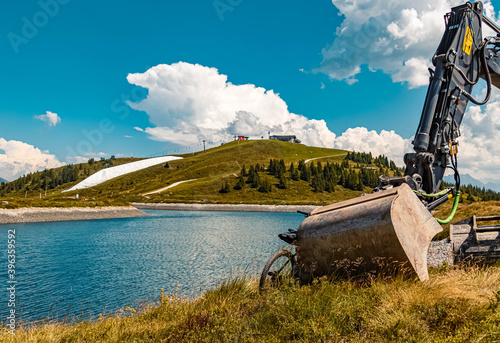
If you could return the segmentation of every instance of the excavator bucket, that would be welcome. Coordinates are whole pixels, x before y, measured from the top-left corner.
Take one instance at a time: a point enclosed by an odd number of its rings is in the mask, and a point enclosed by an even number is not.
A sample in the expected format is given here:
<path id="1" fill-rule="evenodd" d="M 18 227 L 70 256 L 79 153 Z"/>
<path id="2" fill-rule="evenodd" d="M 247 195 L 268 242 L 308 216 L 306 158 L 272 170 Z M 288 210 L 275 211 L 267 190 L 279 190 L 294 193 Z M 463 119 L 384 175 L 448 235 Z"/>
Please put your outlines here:
<path id="1" fill-rule="evenodd" d="M 428 248 L 433 237 L 443 230 L 407 184 L 398 187 L 315 209 L 302 223 L 297 231 L 296 249 L 297 253 L 297 263 L 302 281 L 340 271 L 351 276 L 372 272 L 409 273 L 417 275 L 421 281 L 428 279 L 427 260 Z"/>

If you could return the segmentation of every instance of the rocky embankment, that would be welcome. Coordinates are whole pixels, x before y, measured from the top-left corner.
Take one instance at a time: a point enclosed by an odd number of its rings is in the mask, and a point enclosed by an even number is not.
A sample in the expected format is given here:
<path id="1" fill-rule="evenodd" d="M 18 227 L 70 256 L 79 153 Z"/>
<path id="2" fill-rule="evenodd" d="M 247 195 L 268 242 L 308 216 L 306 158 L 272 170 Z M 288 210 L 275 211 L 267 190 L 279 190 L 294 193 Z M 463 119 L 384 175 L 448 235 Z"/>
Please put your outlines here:
<path id="1" fill-rule="evenodd" d="M 164 210 L 191 211 L 213 211 L 236 212 L 267 212 L 290 213 L 296 213 L 297 211 L 306 212 L 310 212 L 318 206 L 310 205 L 270 205 L 248 204 L 211 204 L 189 203 L 132 203 L 132 205 L 139 209 Z"/>
<path id="2" fill-rule="evenodd" d="M 13 209 L 0 209 L 0 224 L 13 224 L 18 223 L 41 222 L 66 221 L 99 219 L 124 218 L 146 216 L 147 214 L 134 207 L 130 206 L 128 207 L 107 207 L 85 208 L 40 208 L 36 207 Z"/>

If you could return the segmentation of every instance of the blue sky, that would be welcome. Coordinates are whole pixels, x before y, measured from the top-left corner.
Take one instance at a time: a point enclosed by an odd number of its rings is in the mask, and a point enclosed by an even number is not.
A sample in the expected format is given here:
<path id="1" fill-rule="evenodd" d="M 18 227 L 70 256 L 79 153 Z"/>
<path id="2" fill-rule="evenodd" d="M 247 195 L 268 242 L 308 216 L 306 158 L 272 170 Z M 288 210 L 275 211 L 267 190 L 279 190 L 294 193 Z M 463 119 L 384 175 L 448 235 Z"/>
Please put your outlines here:
<path id="1" fill-rule="evenodd" d="M 395 69 L 390 66 L 408 61 L 414 56 L 429 59 L 435 48 L 408 48 L 408 53 L 393 52 L 393 61 L 368 50 L 349 51 L 349 46 L 343 56 L 325 57 L 329 51 L 342 48 L 349 36 L 343 42 L 338 30 L 343 24 L 347 29 L 344 34 L 365 28 L 355 14 L 363 12 L 363 7 L 348 9 L 346 1 L 313 0 L 308 2 L 292 0 L 272 2 L 256 0 L 152 1 L 96 1 L 42 0 L 38 1 L 8 2 L 0 15 L 1 40 L 0 87 L 0 138 L 4 138 L 4 149 L 0 140 L 0 177 L 11 178 L 16 173 L 61 162 L 74 162 L 95 156 L 149 156 L 189 144 L 189 150 L 200 149 L 200 142 L 204 135 L 215 144 L 227 138 L 231 130 L 206 132 L 201 124 L 191 131 L 183 131 L 184 136 L 197 135 L 195 139 L 171 139 L 153 134 L 146 128 L 165 127 L 176 132 L 181 128 L 159 118 L 171 110 L 168 103 L 160 105 L 167 108 L 164 113 L 143 101 L 142 111 L 133 109 L 125 100 L 138 103 L 155 90 L 135 86 L 126 78 L 131 73 L 143 74 L 160 64 L 171 65 L 182 62 L 203 67 L 215 68 L 233 85 L 252 85 L 274 91 L 286 103 L 288 111 L 311 120 L 324 121 L 328 129 L 338 138 L 350 128 L 362 127 L 380 134 L 382 130 L 393 131 L 405 140 L 415 133 L 426 91 L 406 69 Z M 21 142 L 43 151 L 35 157 L 42 160 L 31 164 L 21 159 L 22 147 L 9 148 L 7 142 Z M 330 136 L 317 143 L 360 150 L 363 146 L 349 145 L 353 138 L 334 141 Z M 400 14 L 409 1 L 400 1 L 401 7 L 394 10 L 394 21 L 403 30 L 405 23 Z M 59 121 L 51 126 L 49 119 L 35 118 L 48 112 L 57 113 Z M 371 5 L 376 19 L 377 7 L 384 2 L 376 0 Z M 1 159 L 10 149 L 20 155 Z M 361 67 L 353 77 L 347 69 Z M 230 109 L 249 111 L 232 103 Z M 436 31 L 434 41 L 439 41 L 442 33 Z M 426 9 L 416 9 L 422 19 Z M 390 24 L 382 22 L 383 32 Z M 440 0 L 441 5 L 448 6 L 447 0 Z M 174 86 L 168 78 L 166 88 Z M 441 18 L 438 27 L 445 28 Z M 395 38 L 398 32 L 389 30 Z"/>

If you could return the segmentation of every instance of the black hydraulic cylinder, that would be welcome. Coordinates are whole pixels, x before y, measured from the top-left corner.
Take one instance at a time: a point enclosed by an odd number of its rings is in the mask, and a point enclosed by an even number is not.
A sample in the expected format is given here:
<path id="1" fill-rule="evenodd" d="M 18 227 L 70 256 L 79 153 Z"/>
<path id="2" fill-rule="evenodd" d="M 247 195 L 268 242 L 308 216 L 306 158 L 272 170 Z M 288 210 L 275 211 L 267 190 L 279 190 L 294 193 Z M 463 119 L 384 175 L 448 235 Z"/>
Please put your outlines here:
<path id="1" fill-rule="evenodd" d="M 423 152 L 428 150 L 430 139 L 430 133 L 436 109 L 441 91 L 445 69 L 442 62 L 444 57 L 439 57 L 437 60 L 437 65 L 434 74 L 431 78 L 431 81 L 428 90 L 419 126 L 419 130 L 416 135 L 414 142 L 414 149 L 418 152 Z"/>
<path id="2" fill-rule="evenodd" d="M 427 209 L 430 211 L 438 206 L 442 204 L 448 200 L 451 199 L 450 195 L 454 193 L 450 190 L 447 194 L 436 200 L 427 205 Z"/>

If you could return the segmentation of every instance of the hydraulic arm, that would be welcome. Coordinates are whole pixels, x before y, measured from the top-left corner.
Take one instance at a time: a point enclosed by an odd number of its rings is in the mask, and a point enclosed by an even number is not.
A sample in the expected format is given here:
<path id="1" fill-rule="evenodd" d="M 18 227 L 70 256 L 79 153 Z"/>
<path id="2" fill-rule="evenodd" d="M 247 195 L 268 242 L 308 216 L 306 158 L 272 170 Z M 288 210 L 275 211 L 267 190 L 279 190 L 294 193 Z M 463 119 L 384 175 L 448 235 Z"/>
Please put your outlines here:
<path id="1" fill-rule="evenodd" d="M 430 209 L 447 200 L 449 194 L 460 189 L 460 178 L 457 168 L 458 138 L 460 134 L 460 126 L 469 101 L 478 105 L 483 105 L 489 100 L 492 85 L 500 86 L 500 38 L 494 37 L 482 38 L 482 23 L 486 24 L 496 32 L 500 34 L 500 29 L 489 19 L 483 15 L 483 4 L 479 2 L 467 2 L 466 4 L 452 8 L 451 12 L 445 15 L 446 30 L 432 60 L 435 69 L 429 69 L 430 81 L 420 121 L 413 142 L 414 152 L 404 155 L 405 171 L 403 178 L 382 177 L 380 189 L 384 189 L 406 183 L 421 197 Z M 439 192 L 446 168 L 454 169 L 456 186 L 454 190 Z M 485 98 L 481 100 L 474 99 L 471 94 L 480 77 L 486 80 L 487 88 Z"/>
<path id="2" fill-rule="evenodd" d="M 490 97 L 492 86 L 500 86 L 500 37 L 482 37 L 482 25 L 486 24 L 499 35 L 500 29 L 494 23 L 483 15 L 483 6 L 481 2 L 468 3 L 455 7 L 445 16 L 446 30 L 432 60 L 435 69 L 429 69 L 430 81 L 420 121 L 413 142 L 413 152 L 403 156 L 406 167 L 403 177 L 381 177 L 376 193 L 318 208 L 311 212 L 296 232 L 286 236 L 296 247 L 296 265 L 303 281 L 332 272 L 342 275 L 365 275 L 374 271 L 389 272 L 393 270 L 404 273 L 409 265 L 422 281 L 428 278 L 427 267 L 428 248 L 433 237 L 442 230 L 441 224 L 451 221 L 458 204 L 460 184 L 460 178 L 457 167 L 458 139 L 463 117 L 469 102 L 479 105 L 485 104 Z M 435 220 L 429 211 L 455 195 L 452 213 L 446 220 Z M 447 167 L 454 171 L 456 187 L 440 190 Z M 487 85 L 484 99 L 478 100 L 470 94 L 481 78 L 485 79 Z"/>

